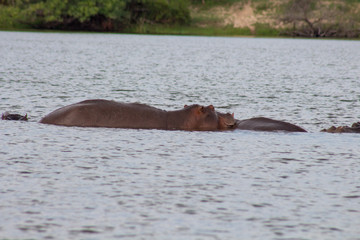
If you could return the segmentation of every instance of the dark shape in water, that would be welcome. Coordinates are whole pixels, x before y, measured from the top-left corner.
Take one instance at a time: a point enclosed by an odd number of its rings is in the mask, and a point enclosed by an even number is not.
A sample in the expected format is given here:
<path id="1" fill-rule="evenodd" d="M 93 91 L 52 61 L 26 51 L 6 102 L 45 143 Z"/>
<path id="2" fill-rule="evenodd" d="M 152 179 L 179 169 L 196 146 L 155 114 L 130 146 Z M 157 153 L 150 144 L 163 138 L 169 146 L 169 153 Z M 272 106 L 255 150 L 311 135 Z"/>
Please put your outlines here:
<path id="1" fill-rule="evenodd" d="M 223 130 L 226 129 L 233 129 L 257 131 L 274 131 L 297 132 L 307 132 L 306 130 L 296 125 L 286 122 L 272 119 L 263 117 L 257 117 L 248 119 L 240 120 L 234 118 L 234 114 L 226 113 L 226 114 L 218 112 L 219 120 L 219 128 Z"/>
<path id="2" fill-rule="evenodd" d="M 352 124 L 351 127 L 345 126 L 341 126 L 337 127 L 333 126 L 327 129 L 324 129 L 320 132 L 337 133 L 360 133 L 360 122 L 356 122 Z"/>
<path id="3" fill-rule="evenodd" d="M 7 112 L 4 112 L 2 115 L 1 119 L 4 120 L 11 120 L 26 121 L 28 120 L 28 117 L 26 113 L 24 116 L 19 114 L 11 114 Z"/>
<path id="4" fill-rule="evenodd" d="M 236 123 L 236 128 L 239 129 L 243 130 L 264 131 L 277 131 L 298 132 L 307 132 L 306 130 L 296 125 L 286 122 L 272 119 L 263 117 L 255 117 L 257 118 L 253 118 L 242 120 L 237 120 Z"/>

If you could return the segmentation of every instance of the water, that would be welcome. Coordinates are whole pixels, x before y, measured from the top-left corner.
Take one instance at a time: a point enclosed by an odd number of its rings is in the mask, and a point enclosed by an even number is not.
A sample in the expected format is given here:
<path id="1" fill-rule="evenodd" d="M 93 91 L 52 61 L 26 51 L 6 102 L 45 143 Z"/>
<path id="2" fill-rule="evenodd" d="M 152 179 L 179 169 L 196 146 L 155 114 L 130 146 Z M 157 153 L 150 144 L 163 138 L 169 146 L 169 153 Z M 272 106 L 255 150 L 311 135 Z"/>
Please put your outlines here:
<path id="1" fill-rule="evenodd" d="M 0 121 L 0 239 L 239 239 L 360 239 L 360 134 L 329 134 L 318 132 L 332 125 L 347 125 L 360 120 L 360 41 L 189 37 L 98 34 L 28 33 L 0 32 L 0 110 L 29 114 L 29 122 Z M 140 102 L 171 111 L 190 103 L 213 104 L 219 111 L 234 112 L 237 119 L 262 116 L 289 121 L 307 129 L 311 133 L 274 133 L 243 131 L 225 132 L 197 132 L 64 127 L 42 125 L 37 123 L 41 117 L 61 106 L 92 98 L 112 99 L 125 102 Z"/>

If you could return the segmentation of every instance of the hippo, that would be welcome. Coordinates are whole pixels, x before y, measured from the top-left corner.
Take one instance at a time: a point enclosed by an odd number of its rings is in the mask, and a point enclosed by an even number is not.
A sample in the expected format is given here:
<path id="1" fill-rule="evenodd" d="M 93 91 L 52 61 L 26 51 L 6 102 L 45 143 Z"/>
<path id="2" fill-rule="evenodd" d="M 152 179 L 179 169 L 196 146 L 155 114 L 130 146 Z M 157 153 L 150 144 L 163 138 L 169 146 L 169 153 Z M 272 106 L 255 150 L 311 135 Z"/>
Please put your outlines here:
<path id="1" fill-rule="evenodd" d="M 226 113 L 218 113 L 219 119 L 219 129 L 226 130 L 233 130 L 238 129 L 242 130 L 263 131 L 277 131 L 300 132 L 307 132 L 306 130 L 300 127 L 290 123 L 286 122 L 263 117 L 259 117 L 242 120 L 235 119 L 234 114 Z"/>
<path id="2" fill-rule="evenodd" d="M 60 108 L 50 113 L 40 120 L 40 123 L 67 126 L 90 127 L 128 128 L 141 129 L 185 130 L 194 131 L 212 131 L 219 130 L 219 119 L 214 107 L 210 105 L 206 107 L 196 104 L 184 107 L 183 109 L 174 111 L 166 111 L 147 105 L 139 103 L 124 103 L 100 99 L 94 99 L 92 100 L 87 100 Z"/>
<path id="3" fill-rule="evenodd" d="M 242 120 L 236 120 L 236 128 L 239 129 L 244 130 L 265 131 L 277 131 L 298 132 L 307 132 L 306 130 L 300 127 L 290 123 L 286 122 L 263 117 L 255 117 L 257 118 L 253 118 Z"/>
<path id="4" fill-rule="evenodd" d="M 2 115 L 1 119 L 4 120 L 15 120 L 24 121 L 28 121 L 28 117 L 27 114 L 23 115 L 17 114 L 11 114 L 7 112 L 4 112 Z"/>
<path id="5" fill-rule="evenodd" d="M 320 132 L 337 133 L 360 133 L 360 122 L 354 122 L 351 127 L 345 126 L 341 126 L 337 127 L 333 126 L 327 129 L 324 129 Z"/>

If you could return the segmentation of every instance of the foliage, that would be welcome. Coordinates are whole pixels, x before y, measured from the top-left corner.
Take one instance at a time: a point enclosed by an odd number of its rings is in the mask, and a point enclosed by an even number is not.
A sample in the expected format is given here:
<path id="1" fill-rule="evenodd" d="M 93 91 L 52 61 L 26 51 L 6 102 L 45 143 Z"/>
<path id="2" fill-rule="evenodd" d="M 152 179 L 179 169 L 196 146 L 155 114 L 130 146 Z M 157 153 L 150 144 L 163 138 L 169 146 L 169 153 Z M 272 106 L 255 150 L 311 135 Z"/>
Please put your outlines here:
<path id="1" fill-rule="evenodd" d="M 230 26 L 224 27 L 203 27 L 201 28 L 192 26 L 176 25 L 171 26 L 162 24 L 144 24 L 142 25 L 137 25 L 127 31 L 130 32 L 134 32 L 144 34 L 160 34 L 183 35 L 187 35 L 210 36 L 247 36 L 251 35 L 251 30 L 248 28 L 235 28 Z"/>
<path id="2" fill-rule="evenodd" d="M 194 4 L 199 5 L 199 4 L 207 6 L 221 5 L 232 4 L 236 2 L 247 2 L 247 0 L 191 0 L 192 4 Z"/>
<path id="3" fill-rule="evenodd" d="M 258 36 L 266 36 L 270 37 L 279 36 L 280 34 L 279 30 L 276 29 L 270 26 L 269 24 L 265 23 L 257 23 L 253 26 L 255 26 L 255 35 Z"/>
<path id="4" fill-rule="evenodd" d="M 0 28 L 14 28 L 19 27 L 19 22 L 18 24 L 17 20 L 19 17 L 19 9 L 11 6 L 7 7 L 0 5 Z"/>
<path id="5" fill-rule="evenodd" d="M 186 24 L 190 22 L 190 17 L 187 0 L 90 0 L 0 0 L 1 12 L 0 18 L 7 18 L 2 21 L 4 26 L 10 26 L 15 24 L 9 20 L 26 23 L 31 27 L 36 28 L 91 30 L 107 30 L 116 31 L 131 23 L 136 24 L 143 22 L 182 24 Z"/>
<path id="6" fill-rule="evenodd" d="M 182 24 L 188 24 L 190 21 L 190 14 L 188 8 L 189 3 L 185 0 L 130 0 L 127 5 L 127 8 L 131 14 L 130 18 L 132 23 L 141 23 L 145 22 L 149 23 Z"/>
<path id="7" fill-rule="evenodd" d="M 259 2 L 256 6 L 256 12 L 260 12 L 265 11 L 272 7 L 273 3 L 272 5 L 272 2 L 264 1 L 266 2 Z"/>

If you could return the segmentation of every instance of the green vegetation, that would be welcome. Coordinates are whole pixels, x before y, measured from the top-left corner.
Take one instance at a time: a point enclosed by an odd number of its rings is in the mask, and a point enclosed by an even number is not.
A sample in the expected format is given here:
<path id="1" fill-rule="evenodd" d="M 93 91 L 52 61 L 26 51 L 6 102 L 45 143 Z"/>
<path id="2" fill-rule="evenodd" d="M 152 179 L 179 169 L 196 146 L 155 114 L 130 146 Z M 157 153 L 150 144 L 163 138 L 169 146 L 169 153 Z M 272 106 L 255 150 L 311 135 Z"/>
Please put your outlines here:
<path id="1" fill-rule="evenodd" d="M 220 28 L 214 27 L 201 27 L 201 28 L 193 26 L 171 25 L 161 25 L 145 24 L 143 25 L 139 25 L 133 26 L 133 29 L 126 29 L 125 33 L 126 32 L 134 32 L 142 34 L 157 34 L 180 35 L 187 35 L 210 36 L 247 36 L 252 35 L 251 29 L 247 28 L 236 28 L 229 26 L 224 27 Z"/>
<path id="2" fill-rule="evenodd" d="M 278 36 L 280 35 L 280 31 L 277 29 L 270 26 L 270 24 L 266 23 L 255 23 L 255 35 L 258 36 L 265 36 L 267 37 Z"/>
<path id="3" fill-rule="evenodd" d="M 21 26 L 38 29 L 55 29 L 78 30 L 109 31 L 122 31 L 126 26 L 146 23 L 157 24 L 189 24 L 190 18 L 188 7 L 189 3 L 185 0 L 0 0 L 0 27 L 5 28 L 17 28 Z"/>
<path id="4" fill-rule="evenodd" d="M 202 6 L 200 7 L 207 9 L 216 6 L 229 6 L 232 4 L 242 2 L 240 3 L 245 3 L 249 1 L 247 0 L 192 0 L 191 3 L 196 6 Z"/>
<path id="5" fill-rule="evenodd" d="M 329 37 L 360 38 L 360 0 L 285 0 L 281 1 L 275 0 L 237 0 L 0 0 L 0 29 L 36 29 L 59 30 L 96 31 L 163 34 L 200 35 L 219 35 L 234 36 L 238 35 L 271 36 Z M 235 18 L 240 16 L 240 20 Z"/>

